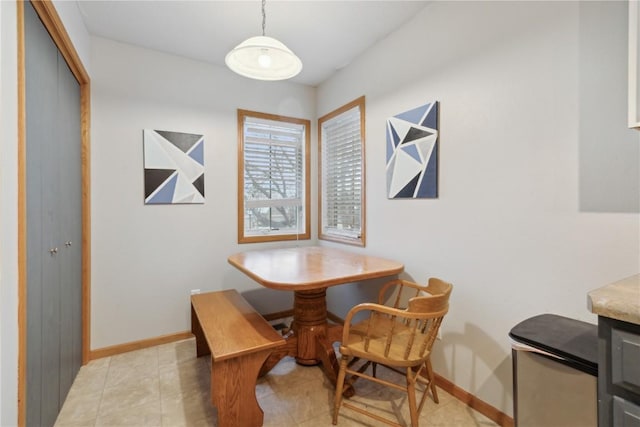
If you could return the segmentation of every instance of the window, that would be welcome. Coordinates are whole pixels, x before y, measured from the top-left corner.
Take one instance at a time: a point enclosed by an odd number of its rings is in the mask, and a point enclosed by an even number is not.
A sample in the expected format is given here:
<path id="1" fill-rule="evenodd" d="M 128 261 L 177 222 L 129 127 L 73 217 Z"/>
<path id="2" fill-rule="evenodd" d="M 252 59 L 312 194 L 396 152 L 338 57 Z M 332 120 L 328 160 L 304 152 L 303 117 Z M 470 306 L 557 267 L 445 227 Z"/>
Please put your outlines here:
<path id="1" fill-rule="evenodd" d="M 364 130 L 365 98 L 361 97 L 342 107 L 320 118 L 318 124 L 320 154 L 319 158 L 321 175 L 319 197 L 319 239 L 365 246 L 365 220 L 364 197 L 365 192 L 364 171 L 364 148 L 365 134 Z"/>
<path id="2" fill-rule="evenodd" d="M 284 240 L 310 239 L 309 202 L 309 159 L 310 121 L 243 110 L 238 110 L 238 132 L 239 136 L 238 169 L 238 241 L 244 243 Z"/>

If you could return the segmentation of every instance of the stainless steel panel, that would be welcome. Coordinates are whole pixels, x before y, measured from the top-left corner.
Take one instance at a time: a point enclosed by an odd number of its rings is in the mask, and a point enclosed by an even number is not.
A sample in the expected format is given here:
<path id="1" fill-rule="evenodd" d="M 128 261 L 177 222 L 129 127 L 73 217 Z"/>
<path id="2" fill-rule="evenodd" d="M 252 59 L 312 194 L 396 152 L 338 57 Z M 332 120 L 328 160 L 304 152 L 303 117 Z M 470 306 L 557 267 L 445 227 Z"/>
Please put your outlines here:
<path id="1" fill-rule="evenodd" d="M 597 427 L 597 402 L 596 377 L 592 376 L 536 353 L 527 351 L 513 351 L 515 365 L 514 380 L 516 423 L 517 427 L 538 427 L 543 426 L 566 427 Z"/>

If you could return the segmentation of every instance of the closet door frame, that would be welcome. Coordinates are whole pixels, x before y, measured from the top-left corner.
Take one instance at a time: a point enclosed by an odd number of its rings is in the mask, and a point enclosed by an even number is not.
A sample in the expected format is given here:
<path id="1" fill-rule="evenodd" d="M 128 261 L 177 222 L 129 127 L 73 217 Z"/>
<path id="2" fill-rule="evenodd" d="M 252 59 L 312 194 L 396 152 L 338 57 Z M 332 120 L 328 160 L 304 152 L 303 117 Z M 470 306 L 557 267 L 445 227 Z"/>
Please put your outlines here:
<path id="1" fill-rule="evenodd" d="M 81 162 L 82 186 L 82 365 L 86 364 L 90 359 L 90 283 L 91 249 L 90 186 L 90 79 L 51 0 L 38 0 L 30 1 L 80 86 Z M 24 5 L 23 0 L 17 0 L 18 54 L 18 206 L 18 323 L 19 327 L 18 370 L 18 425 L 21 427 L 26 425 L 26 347 L 27 334 L 26 323 L 27 318 L 26 305 L 27 290 L 26 237 L 27 223 L 26 200 L 26 121 Z"/>

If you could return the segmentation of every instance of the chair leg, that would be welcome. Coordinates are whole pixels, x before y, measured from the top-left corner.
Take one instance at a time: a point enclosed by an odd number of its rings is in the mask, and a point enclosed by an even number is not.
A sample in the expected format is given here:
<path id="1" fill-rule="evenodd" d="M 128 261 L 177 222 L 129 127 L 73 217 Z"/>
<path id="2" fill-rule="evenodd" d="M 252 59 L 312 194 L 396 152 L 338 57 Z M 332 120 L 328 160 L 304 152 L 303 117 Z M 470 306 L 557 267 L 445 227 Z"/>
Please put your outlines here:
<path id="1" fill-rule="evenodd" d="M 340 406 L 341 406 L 343 395 L 342 397 L 345 379 L 348 360 L 348 356 L 343 355 L 341 359 L 339 372 L 336 385 L 336 390 L 334 400 L 334 406 L 332 422 L 333 425 L 336 425 Z"/>
<path id="2" fill-rule="evenodd" d="M 418 420 L 418 414 L 416 401 L 415 380 L 414 373 L 412 368 L 407 368 L 406 379 L 407 383 L 407 390 L 410 412 L 411 423 L 411 427 L 419 427 Z"/>
<path id="3" fill-rule="evenodd" d="M 439 403 L 439 401 L 434 375 L 430 358 L 428 358 L 426 362 L 427 373 L 429 382 L 429 386 L 431 390 L 433 398 L 435 403 Z"/>

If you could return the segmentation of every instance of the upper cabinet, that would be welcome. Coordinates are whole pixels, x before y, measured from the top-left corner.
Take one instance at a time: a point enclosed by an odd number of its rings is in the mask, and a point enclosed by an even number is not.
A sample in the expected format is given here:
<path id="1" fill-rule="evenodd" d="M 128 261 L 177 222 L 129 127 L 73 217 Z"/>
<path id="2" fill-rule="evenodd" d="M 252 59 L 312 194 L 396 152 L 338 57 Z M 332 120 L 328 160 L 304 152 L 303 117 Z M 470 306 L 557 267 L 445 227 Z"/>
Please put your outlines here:
<path id="1" fill-rule="evenodd" d="M 639 92 L 640 86 L 638 83 L 638 72 L 640 68 L 639 63 L 640 56 L 638 52 L 640 45 L 639 39 L 640 35 L 638 29 L 639 17 L 640 9 L 638 4 L 638 0 L 629 0 L 629 41 L 628 45 L 629 49 L 629 71 L 628 76 L 629 80 L 628 84 L 629 88 L 628 107 L 628 126 L 631 128 L 636 128 L 640 130 L 640 96 Z"/>

